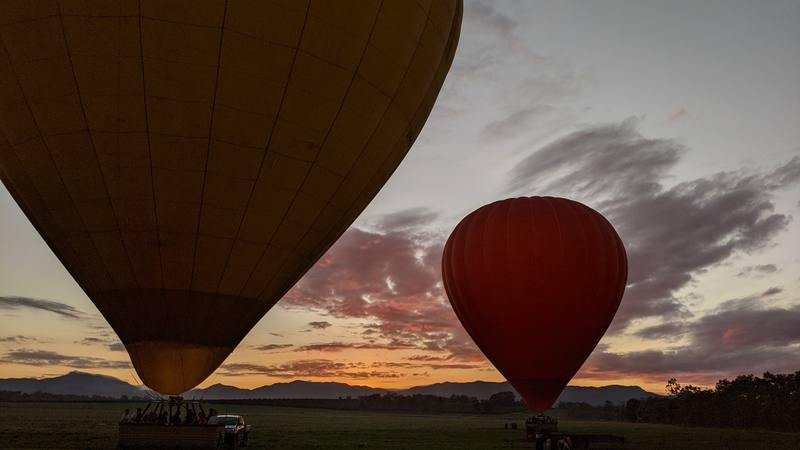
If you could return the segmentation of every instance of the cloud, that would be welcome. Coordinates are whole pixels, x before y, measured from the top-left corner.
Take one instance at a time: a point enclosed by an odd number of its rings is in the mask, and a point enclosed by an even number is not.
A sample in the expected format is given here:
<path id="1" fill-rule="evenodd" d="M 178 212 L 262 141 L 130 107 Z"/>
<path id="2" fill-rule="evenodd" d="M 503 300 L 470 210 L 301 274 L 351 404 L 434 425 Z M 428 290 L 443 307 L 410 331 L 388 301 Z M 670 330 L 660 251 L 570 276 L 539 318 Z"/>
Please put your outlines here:
<path id="1" fill-rule="evenodd" d="M 493 140 L 523 137 L 521 131 L 534 118 L 541 128 L 547 129 L 545 134 L 552 132 L 551 128 L 561 128 L 566 117 L 572 114 L 570 108 L 559 105 L 566 99 L 574 98 L 579 91 L 580 76 L 576 75 L 573 66 L 565 60 L 546 56 L 536 52 L 524 37 L 524 26 L 518 18 L 528 6 L 523 2 L 497 2 L 472 0 L 465 5 L 462 29 L 458 52 L 431 118 L 426 126 L 429 131 L 421 135 L 420 145 L 429 145 L 428 136 L 437 136 L 437 141 L 448 135 L 475 143 L 479 139 Z M 495 123 L 487 126 L 486 116 L 497 118 Z"/>
<path id="2" fill-rule="evenodd" d="M 688 111 L 683 107 L 680 108 L 668 116 L 667 122 L 672 125 L 682 121 L 689 115 Z"/>
<path id="3" fill-rule="evenodd" d="M 8 336 L 0 337 L 0 343 L 18 344 L 32 342 L 42 342 L 41 340 L 36 338 L 20 335 L 13 336 Z"/>
<path id="4" fill-rule="evenodd" d="M 762 265 L 747 266 L 741 269 L 737 276 L 743 276 L 756 275 L 756 276 L 774 273 L 778 271 L 778 267 L 774 264 L 764 264 Z"/>
<path id="5" fill-rule="evenodd" d="M 262 345 L 254 346 L 252 348 L 262 351 L 271 351 L 289 348 L 295 346 L 292 344 L 266 344 Z"/>
<path id="6" fill-rule="evenodd" d="M 549 105 L 542 104 L 538 104 L 533 106 L 516 110 L 508 114 L 501 119 L 488 123 L 481 132 L 482 137 L 489 139 L 500 139 L 508 137 L 515 134 L 520 134 L 526 131 L 530 122 L 536 118 L 552 112 L 556 109 Z"/>
<path id="7" fill-rule="evenodd" d="M 18 364 L 36 366 L 61 366 L 84 369 L 97 369 L 101 368 L 114 369 L 127 369 L 131 368 L 130 362 L 124 361 L 119 361 L 107 360 L 102 358 L 83 356 L 75 356 L 65 355 L 55 352 L 43 350 L 20 349 L 7 352 L 0 357 L 0 362 L 10 364 Z"/>
<path id="8" fill-rule="evenodd" d="M 406 350 L 415 348 L 415 346 L 410 344 L 396 343 L 385 344 L 371 343 L 354 343 L 332 342 L 322 343 L 304 345 L 297 348 L 297 351 L 306 352 L 338 352 L 346 350 L 357 349 L 382 350 Z"/>
<path id="9" fill-rule="evenodd" d="M 636 336 L 648 339 L 661 339 L 669 341 L 673 341 L 681 338 L 686 331 L 687 326 L 684 322 L 676 321 L 666 322 L 652 326 L 646 327 L 631 334 Z"/>
<path id="10" fill-rule="evenodd" d="M 26 297 L 12 296 L 4 296 L 0 298 L 0 310 L 4 309 L 6 310 L 29 309 L 40 310 L 50 312 L 67 318 L 76 319 L 86 317 L 85 313 L 67 304 L 49 300 Z"/>
<path id="11" fill-rule="evenodd" d="M 629 119 L 621 123 L 592 126 L 576 131 L 553 142 L 523 159 L 511 170 L 508 191 L 517 194 L 566 196 L 588 204 L 604 214 L 614 225 L 625 243 L 629 262 L 628 288 L 613 327 L 616 332 L 629 325 L 632 320 L 645 317 L 684 318 L 692 315 L 677 296 L 677 292 L 686 287 L 700 274 L 741 252 L 754 252 L 766 246 L 776 234 L 785 229 L 791 218 L 774 211 L 773 197 L 776 191 L 800 180 L 800 156 L 772 171 L 748 171 L 724 172 L 668 186 L 668 175 L 688 149 L 674 140 L 645 138 L 637 130 L 637 119 Z"/>
<path id="12" fill-rule="evenodd" d="M 116 335 L 109 333 L 104 333 L 99 337 L 86 337 L 79 341 L 74 342 L 85 346 L 100 345 L 104 346 L 111 351 L 118 351 L 122 352 L 127 351 L 125 347 L 119 340 Z"/>
<path id="13" fill-rule="evenodd" d="M 223 365 L 220 372 L 222 375 L 229 376 L 261 375 L 280 378 L 300 378 L 304 377 L 365 379 L 374 378 L 398 378 L 402 375 L 394 371 L 369 370 L 368 366 L 363 363 L 354 363 L 340 362 L 324 359 L 315 359 L 313 360 L 302 360 L 272 365 L 263 365 L 247 363 L 233 363 Z"/>
<path id="14" fill-rule="evenodd" d="M 308 325 L 312 328 L 317 329 L 321 329 L 323 330 L 331 326 L 332 326 L 332 324 L 326 321 L 312 321 L 314 322 L 309 322 Z"/>
<path id="15" fill-rule="evenodd" d="M 766 301 L 776 295 L 774 288 L 760 294 L 724 302 L 720 307 L 701 317 L 683 324 L 671 322 L 641 330 L 633 334 L 646 338 L 657 339 L 681 336 L 686 340 L 685 344 L 660 350 L 650 350 L 625 353 L 613 353 L 602 350 L 593 354 L 579 373 L 580 378 L 608 378 L 618 376 L 639 376 L 651 379 L 666 379 L 673 376 L 710 383 L 731 374 L 754 373 L 765 371 L 794 372 L 800 363 L 800 305 L 789 307 L 770 306 Z"/>
<path id="16" fill-rule="evenodd" d="M 411 208 L 384 215 L 377 221 L 376 225 L 379 230 L 387 232 L 405 230 L 418 227 L 429 223 L 438 217 L 438 213 L 428 208 L 419 207 L 417 208 Z"/>
<path id="17" fill-rule="evenodd" d="M 430 368 L 436 370 L 454 370 L 467 369 L 471 370 L 478 369 L 482 369 L 486 367 L 486 364 L 455 363 L 437 364 L 428 362 L 423 364 L 408 362 L 389 361 L 387 362 L 375 362 L 370 365 L 373 367 L 383 367 L 398 368 L 411 369 Z"/>
<path id="18" fill-rule="evenodd" d="M 725 172 L 672 185 L 668 184 L 670 172 L 689 149 L 674 140 L 645 138 L 637 130 L 637 121 L 632 119 L 616 124 L 587 127 L 563 137 L 520 161 L 510 173 L 509 192 L 528 195 L 547 194 L 568 196 L 587 203 L 609 217 L 625 242 L 630 264 L 629 287 L 615 323 L 619 334 L 638 319 L 649 318 L 662 322 L 629 333 L 637 338 L 663 340 L 672 345 L 660 353 L 616 354 L 601 345 L 583 375 L 597 377 L 615 373 L 614 362 L 634 368 L 639 358 L 665 361 L 659 367 L 666 370 L 673 357 L 687 358 L 676 367 L 689 367 L 691 359 L 700 356 L 698 348 L 681 347 L 706 338 L 694 329 L 697 325 L 711 326 L 682 303 L 693 294 L 684 292 L 698 275 L 742 252 L 755 252 L 769 244 L 774 235 L 785 228 L 790 218 L 774 211 L 773 197 L 777 191 L 800 179 L 800 157 L 774 170 Z M 373 231 L 352 227 L 329 250 L 282 301 L 283 307 L 306 309 L 344 319 L 358 319 L 365 342 L 323 342 L 297 347 L 297 351 L 338 352 L 361 348 L 414 350 L 417 354 L 394 368 L 477 369 L 490 367 L 457 320 L 443 292 L 440 276 L 441 255 L 444 236 L 434 233 L 426 222 L 435 217 L 423 208 L 414 208 L 383 217 Z M 717 374 L 736 359 L 732 356 L 707 359 L 717 363 Z M 770 355 L 780 351 L 781 345 L 764 341 Z M 759 298 L 767 299 L 776 292 L 764 292 Z M 752 349 L 752 362 L 759 353 Z M 267 366 L 272 372 L 283 367 Z"/>
<path id="19" fill-rule="evenodd" d="M 772 296 L 780 293 L 783 292 L 783 288 L 779 287 L 770 287 L 761 295 L 764 297 Z"/>
<path id="20" fill-rule="evenodd" d="M 425 352 L 445 353 L 461 361 L 485 361 L 459 323 L 443 292 L 440 276 L 441 255 L 443 238 L 433 239 L 428 235 L 418 235 L 414 228 L 403 226 L 401 230 L 378 232 L 352 228 L 345 233 L 282 301 L 283 307 L 308 309 L 329 314 L 334 317 L 364 319 L 361 335 L 369 337 L 368 342 L 354 344 L 337 342 L 306 345 L 302 351 L 339 351 L 351 348 L 398 349 L 414 349 Z M 418 224 L 430 216 L 426 210 L 416 209 L 417 218 L 408 210 L 397 216 L 393 216 L 389 223 Z"/>
<path id="21" fill-rule="evenodd" d="M 447 361 L 453 358 L 449 355 L 442 356 L 430 355 L 414 355 L 405 359 L 412 361 Z"/>

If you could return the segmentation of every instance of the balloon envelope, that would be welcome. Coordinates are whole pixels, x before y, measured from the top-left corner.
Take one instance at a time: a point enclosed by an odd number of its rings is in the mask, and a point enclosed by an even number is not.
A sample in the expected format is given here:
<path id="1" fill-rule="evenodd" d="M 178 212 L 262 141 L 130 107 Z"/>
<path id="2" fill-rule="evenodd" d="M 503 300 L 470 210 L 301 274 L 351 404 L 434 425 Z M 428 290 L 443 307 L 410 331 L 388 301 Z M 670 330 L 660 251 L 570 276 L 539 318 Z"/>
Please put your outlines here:
<path id="1" fill-rule="evenodd" d="M 460 0 L 378 2 L 278 1 L 142 1 L 78 2 L 0 1 L 0 177 L 24 212 L 121 338 L 143 383 L 162 393 L 176 394 L 194 387 L 216 369 L 245 335 L 356 218 L 397 167 L 425 123 L 455 54 L 463 6 Z"/>
<path id="2" fill-rule="evenodd" d="M 458 318 L 480 349 L 521 395 L 531 409 L 542 413 L 549 408 L 595 347 L 615 315 L 625 288 L 627 273 L 627 262 L 624 247 L 616 232 L 606 219 L 590 208 L 577 202 L 560 198 L 533 197 L 503 200 L 481 207 L 463 219 L 450 236 L 444 249 L 442 270 L 445 289 Z"/>

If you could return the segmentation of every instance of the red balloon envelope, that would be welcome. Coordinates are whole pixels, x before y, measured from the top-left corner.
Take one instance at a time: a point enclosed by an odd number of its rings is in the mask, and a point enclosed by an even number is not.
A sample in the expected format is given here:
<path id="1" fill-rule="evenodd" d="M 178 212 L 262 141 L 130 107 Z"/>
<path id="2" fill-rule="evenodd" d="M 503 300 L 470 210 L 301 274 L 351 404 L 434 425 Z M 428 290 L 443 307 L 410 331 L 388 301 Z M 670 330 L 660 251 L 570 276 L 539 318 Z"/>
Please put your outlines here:
<path id="1" fill-rule="evenodd" d="M 595 347 L 615 315 L 625 288 L 627 273 L 627 261 L 623 244 L 612 226 L 602 215 L 582 204 L 568 199 L 544 197 L 531 197 L 502 200 L 479 208 L 461 221 L 448 239 L 443 256 L 443 279 L 445 289 L 458 318 L 480 349 L 521 395 L 532 410 L 543 412 L 550 407 Z"/>

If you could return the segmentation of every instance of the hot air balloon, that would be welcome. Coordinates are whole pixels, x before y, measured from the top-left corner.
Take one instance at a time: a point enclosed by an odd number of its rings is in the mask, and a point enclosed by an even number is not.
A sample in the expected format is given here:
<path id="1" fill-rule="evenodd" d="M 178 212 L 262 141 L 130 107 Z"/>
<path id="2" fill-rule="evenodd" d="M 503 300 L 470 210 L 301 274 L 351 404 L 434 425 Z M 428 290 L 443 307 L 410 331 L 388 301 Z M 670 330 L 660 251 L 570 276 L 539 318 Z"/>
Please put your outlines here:
<path id="1" fill-rule="evenodd" d="M 612 226 L 603 216 L 581 203 L 562 198 L 532 197 L 502 200 L 482 207 L 463 218 L 449 238 L 444 249 L 442 268 L 444 287 L 458 318 L 483 353 L 517 390 L 531 409 L 541 413 L 550 407 L 595 347 L 615 315 L 625 288 L 627 273 L 627 261 L 623 244 Z"/>
<path id="2" fill-rule="evenodd" d="M 163 394 L 179 394 L 197 385 L 216 369 L 250 330 L 358 216 L 397 167 L 423 127 L 454 57 L 463 9 L 461 0 L 407 1 L 153 1 L 48 1 L 0 0 L 0 177 L 20 207 L 122 340 L 143 383 Z"/>

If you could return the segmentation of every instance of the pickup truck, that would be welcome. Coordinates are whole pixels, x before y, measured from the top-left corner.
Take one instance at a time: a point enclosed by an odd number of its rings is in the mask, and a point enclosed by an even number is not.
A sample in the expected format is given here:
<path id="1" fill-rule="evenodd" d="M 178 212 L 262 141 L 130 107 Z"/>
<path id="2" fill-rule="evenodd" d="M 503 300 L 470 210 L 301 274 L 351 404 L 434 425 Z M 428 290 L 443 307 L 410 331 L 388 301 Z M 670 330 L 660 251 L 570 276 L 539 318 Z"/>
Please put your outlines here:
<path id="1" fill-rule="evenodd" d="M 212 416 L 209 420 L 209 425 L 224 425 L 224 444 L 233 446 L 234 448 L 246 446 L 250 427 L 245 424 L 244 418 L 240 415 L 232 415 L 227 414 Z"/>

